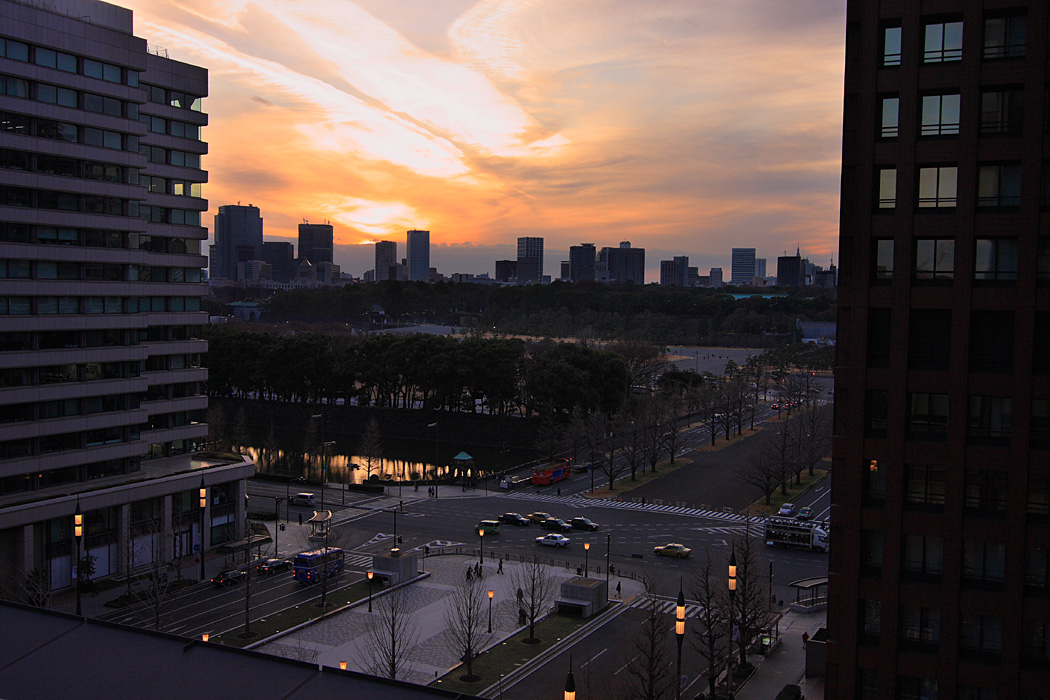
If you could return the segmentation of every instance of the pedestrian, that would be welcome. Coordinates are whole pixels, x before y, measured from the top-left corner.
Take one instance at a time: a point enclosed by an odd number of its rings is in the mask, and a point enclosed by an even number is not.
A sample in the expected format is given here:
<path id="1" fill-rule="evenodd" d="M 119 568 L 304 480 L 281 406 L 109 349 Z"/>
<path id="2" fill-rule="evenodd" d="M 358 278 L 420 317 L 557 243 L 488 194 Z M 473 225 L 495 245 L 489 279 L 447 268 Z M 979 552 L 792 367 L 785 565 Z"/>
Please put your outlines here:
<path id="1" fill-rule="evenodd" d="M 475 565 L 475 571 L 478 578 L 481 579 L 482 577 L 483 571 L 481 563 L 480 562 Z"/>
<path id="2" fill-rule="evenodd" d="M 527 619 L 525 611 L 523 608 L 519 608 L 519 617 L 518 615 L 519 626 L 525 626 L 527 622 Z"/>
<path id="3" fill-rule="evenodd" d="M 303 517 L 301 513 L 299 514 L 298 515 L 298 522 L 300 526 L 303 524 Z"/>
<path id="4" fill-rule="evenodd" d="M 473 571 L 472 567 L 468 567 L 466 574 L 466 578 L 467 582 L 472 581 L 473 575 Z"/>
<path id="5" fill-rule="evenodd" d="M 622 583 L 618 582 L 616 588 L 616 597 L 619 598 L 621 597 L 621 584 Z"/>
<path id="6" fill-rule="evenodd" d="M 804 631 L 802 634 L 802 646 L 805 650 L 809 637 L 808 632 Z"/>
<path id="7" fill-rule="evenodd" d="M 502 574 L 504 573 L 503 568 L 503 563 L 504 565 L 503 558 L 499 559 L 497 574 Z"/>
<path id="8" fill-rule="evenodd" d="M 404 513 L 404 504 L 402 499 L 399 504 L 401 512 Z"/>
<path id="9" fill-rule="evenodd" d="M 517 590 L 517 600 L 520 604 L 523 600 L 524 595 L 523 592 L 522 588 L 519 587 Z"/>
<path id="10" fill-rule="evenodd" d="M 561 490 L 559 486 L 557 489 L 557 496 L 561 497 Z"/>

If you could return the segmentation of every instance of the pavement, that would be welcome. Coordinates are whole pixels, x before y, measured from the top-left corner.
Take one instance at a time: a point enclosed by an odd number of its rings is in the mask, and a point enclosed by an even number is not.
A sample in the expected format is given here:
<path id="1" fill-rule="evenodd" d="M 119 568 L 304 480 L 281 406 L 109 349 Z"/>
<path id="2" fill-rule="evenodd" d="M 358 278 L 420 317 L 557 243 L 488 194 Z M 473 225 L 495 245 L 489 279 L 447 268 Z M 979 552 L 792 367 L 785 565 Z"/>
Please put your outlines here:
<path id="1" fill-rule="evenodd" d="M 804 674 L 806 654 L 801 637 L 804 632 L 811 638 L 819 628 L 826 626 L 826 615 L 825 611 L 806 613 L 787 611 L 781 619 L 780 624 L 781 643 L 767 656 L 749 655 L 747 660 L 756 666 L 756 672 L 735 694 L 736 700 L 773 700 L 785 685 L 796 684 L 802 687 L 803 697 L 807 700 L 824 700 L 823 677 L 806 678 Z"/>

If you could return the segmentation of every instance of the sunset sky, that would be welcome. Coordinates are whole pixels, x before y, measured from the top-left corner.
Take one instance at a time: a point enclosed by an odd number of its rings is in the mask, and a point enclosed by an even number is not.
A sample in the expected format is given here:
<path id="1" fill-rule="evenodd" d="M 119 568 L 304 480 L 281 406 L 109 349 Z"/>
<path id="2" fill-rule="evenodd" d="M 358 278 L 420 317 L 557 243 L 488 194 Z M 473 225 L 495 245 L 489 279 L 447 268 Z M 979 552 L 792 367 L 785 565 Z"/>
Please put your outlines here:
<path id="1" fill-rule="evenodd" d="M 545 237 L 545 272 L 556 278 L 569 246 L 583 241 L 611 247 L 626 239 L 646 250 L 647 281 L 657 281 L 660 260 L 683 254 L 705 274 L 712 265 L 728 269 L 730 247 L 756 247 L 775 275 L 775 257 L 798 246 L 818 265 L 836 258 L 845 3 L 840 0 L 144 0 L 116 0 L 135 12 L 135 33 L 179 59 L 210 70 L 208 154 L 208 229 L 219 204 L 253 203 L 264 213 L 266 240 L 295 240 L 298 222 L 331 220 L 337 235 L 336 263 L 357 277 L 373 266 L 373 240 L 396 240 L 402 258 L 407 228 L 431 230 L 431 264 L 443 272 L 493 273 L 495 259 L 514 258 L 516 237 L 533 234 Z"/>

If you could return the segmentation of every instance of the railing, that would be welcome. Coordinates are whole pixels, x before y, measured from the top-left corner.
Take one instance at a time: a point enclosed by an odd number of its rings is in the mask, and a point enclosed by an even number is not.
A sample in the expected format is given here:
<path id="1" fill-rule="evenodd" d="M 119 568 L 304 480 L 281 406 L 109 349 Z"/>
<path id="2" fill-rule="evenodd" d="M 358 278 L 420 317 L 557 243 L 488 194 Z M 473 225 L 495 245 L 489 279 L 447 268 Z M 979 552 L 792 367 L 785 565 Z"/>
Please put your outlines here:
<path id="1" fill-rule="evenodd" d="M 486 562 L 495 563 L 501 559 L 507 562 L 516 562 L 525 563 L 534 561 L 547 566 L 562 568 L 567 571 L 578 570 L 582 572 L 584 566 L 578 562 L 560 561 L 552 557 L 547 557 L 536 554 L 502 553 L 486 550 L 485 555 Z M 424 558 L 447 555 L 466 555 L 476 558 L 480 557 L 479 549 L 460 546 L 432 547 Z M 609 576 L 617 576 L 641 581 L 646 578 L 642 573 L 613 564 L 609 572 Z M 588 573 L 598 577 L 605 576 L 605 569 L 601 564 L 588 565 Z M 615 554 L 614 557 L 625 558 L 632 557 L 632 555 Z M 641 558 L 635 554 L 632 558 Z"/>

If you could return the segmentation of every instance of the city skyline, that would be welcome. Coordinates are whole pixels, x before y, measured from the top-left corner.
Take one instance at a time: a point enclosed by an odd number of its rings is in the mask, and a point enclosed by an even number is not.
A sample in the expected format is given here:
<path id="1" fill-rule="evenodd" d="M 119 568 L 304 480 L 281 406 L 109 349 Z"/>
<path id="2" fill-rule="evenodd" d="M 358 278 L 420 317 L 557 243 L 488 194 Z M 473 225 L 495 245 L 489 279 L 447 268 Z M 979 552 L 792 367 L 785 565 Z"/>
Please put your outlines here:
<path id="1" fill-rule="evenodd" d="M 562 6 L 552 3 L 446 2 L 266 3 L 149 3 L 132 0 L 137 32 L 176 59 L 210 66 L 208 185 L 209 217 L 219 205 L 251 200 L 267 217 L 267 240 L 293 240 L 300 220 L 330 219 L 336 230 L 336 262 L 356 276 L 371 268 L 372 248 L 358 244 L 402 237 L 407 229 L 431 230 L 432 265 L 450 272 L 488 270 L 495 259 L 511 258 L 517 236 L 543 236 L 549 251 L 543 273 L 558 276 L 559 252 L 582 240 L 627 241 L 650 252 L 645 280 L 658 280 L 658 260 L 686 254 L 701 267 L 728 266 L 730 241 L 746 241 L 768 259 L 801 245 L 817 261 L 836 258 L 842 70 L 842 7 L 822 0 L 790 6 L 756 0 L 708 11 L 686 3 L 664 3 L 653 9 L 609 1 Z"/>

